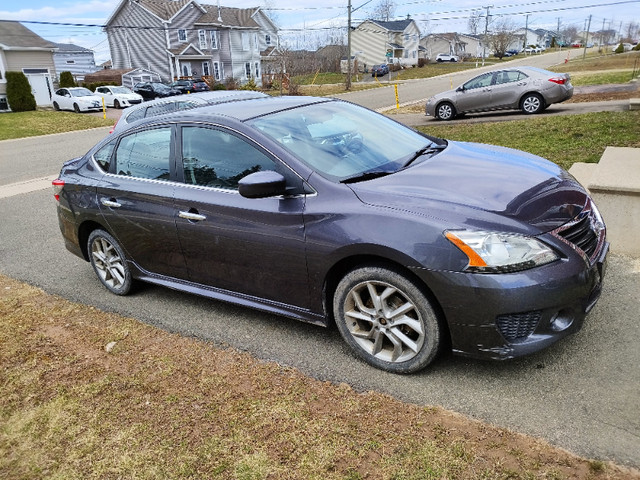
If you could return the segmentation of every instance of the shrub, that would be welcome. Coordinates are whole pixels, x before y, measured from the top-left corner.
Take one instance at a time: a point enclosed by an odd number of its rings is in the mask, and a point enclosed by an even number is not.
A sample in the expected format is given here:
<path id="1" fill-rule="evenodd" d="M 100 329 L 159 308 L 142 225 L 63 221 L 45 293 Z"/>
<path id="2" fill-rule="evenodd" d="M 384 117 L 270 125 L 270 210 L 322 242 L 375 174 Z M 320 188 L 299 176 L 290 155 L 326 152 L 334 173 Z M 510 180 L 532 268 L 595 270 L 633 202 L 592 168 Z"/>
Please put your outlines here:
<path id="1" fill-rule="evenodd" d="M 216 91 L 219 90 L 226 90 L 226 86 L 222 83 L 215 83 L 213 86 L 212 90 Z"/>
<path id="2" fill-rule="evenodd" d="M 60 73 L 60 77 L 59 84 L 60 88 L 71 87 L 76 87 L 77 85 L 70 71 L 64 71 Z"/>
<path id="3" fill-rule="evenodd" d="M 634 48 L 631 50 L 636 51 L 640 51 L 640 42 L 638 42 Z"/>
<path id="4" fill-rule="evenodd" d="M 7 100 L 10 107 L 13 112 L 32 111 L 36 109 L 36 101 L 31 91 L 31 87 L 26 76 L 21 72 L 16 72 L 10 71 L 5 73 L 7 82 L 6 87 Z"/>
<path id="5" fill-rule="evenodd" d="M 624 46 L 621 42 L 615 50 L 614 53 L 619 54 L 624 52 Z"/>
<path id="6" fill-rule="evenodd" d="M 239 86 L 239 83 L 235 78 L 231 77 L 227 77 L 225 81 L 225 86 L 227 90 L 237 90 Z"/>
<path id="7" fill-rule="evenodd" d="M 251 77 L 248 82 L 241 87 L 242 90 L 252 90 L 254 91 L 258 89 L 254 77 Z"/>
<path id="8" fill-rule="evenodd" d="M 428 62 L 428 60 L 424 58 L 419 58 L 418 61 L 418 67 L 421 68 L 425 66 Z"/>

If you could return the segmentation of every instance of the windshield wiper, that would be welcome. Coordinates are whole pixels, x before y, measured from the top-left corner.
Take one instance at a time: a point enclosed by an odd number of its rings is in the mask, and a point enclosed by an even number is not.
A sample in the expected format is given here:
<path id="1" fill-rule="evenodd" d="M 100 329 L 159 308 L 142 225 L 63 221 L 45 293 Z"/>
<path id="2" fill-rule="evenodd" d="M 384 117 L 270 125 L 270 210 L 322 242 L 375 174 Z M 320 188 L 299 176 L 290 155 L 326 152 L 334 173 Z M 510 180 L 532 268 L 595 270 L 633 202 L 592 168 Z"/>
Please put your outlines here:
<path id="1" fill-rule="evenodd" d="M 347 183 L 353 183 L 372 179 L 377 178 L 388 175 L 394 172 L 387 171 L 377 170 L 373 170 L 354 175 L 341 180 L 340 183 L 346 184 Z"/>
<path id="2" fill-rule="evenodd" d="M 420 157 L 426 154 L 432 154 L 440 151 L 446 148 L 447 145 L 432 144 L 422 148 L 413 154 L 403 166 L 401 169 L 403 169 L 407 167 Z"/>

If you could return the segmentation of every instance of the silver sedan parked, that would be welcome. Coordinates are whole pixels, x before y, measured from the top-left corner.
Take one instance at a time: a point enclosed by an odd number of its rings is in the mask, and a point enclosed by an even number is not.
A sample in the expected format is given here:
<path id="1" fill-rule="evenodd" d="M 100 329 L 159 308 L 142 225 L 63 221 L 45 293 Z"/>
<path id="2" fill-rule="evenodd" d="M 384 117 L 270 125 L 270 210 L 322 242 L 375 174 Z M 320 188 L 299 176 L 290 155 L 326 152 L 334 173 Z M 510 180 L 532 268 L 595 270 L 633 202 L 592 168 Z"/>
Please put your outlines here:
<path id="1" fill-rule="evenodd" d="M 471 79 L 455 89 L 438 94 L 432 97 L 427 101 L 425 109 L 426 115 L 442 120 L 450 120 L 461 114 L 506 109 L 519 109 L 528 114 L 534 114 L 542 111 L 552 104 L 562 102 L 572 97 L 573 93 L 573 87 L 570 81 L 570 75 L 566 73 L 557 73 L 534 67 L 524 66 L 510 68 L 484 73 Z"/>

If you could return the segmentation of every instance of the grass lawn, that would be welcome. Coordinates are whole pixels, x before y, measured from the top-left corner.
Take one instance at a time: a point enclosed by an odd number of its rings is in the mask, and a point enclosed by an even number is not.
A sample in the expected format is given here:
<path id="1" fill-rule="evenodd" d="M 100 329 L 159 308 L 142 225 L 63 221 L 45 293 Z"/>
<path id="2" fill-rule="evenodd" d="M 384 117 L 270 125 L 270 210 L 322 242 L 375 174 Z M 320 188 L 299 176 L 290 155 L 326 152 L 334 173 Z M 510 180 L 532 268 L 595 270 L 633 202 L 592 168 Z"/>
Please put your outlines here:
<path id="1" fill-rule="evenodd" d="M 453 140 L 469 141 L 494 144 L 524 150 L 546 158 L 567 169 L 575 162 L 597 163 L 607 146 L 640 147 L 640 111 L 628 111 L 626 112 L 606 112 L 549 117 L 539 116 L 525 120 L 491 123 L 460 124 L 450 125 L 442 124 L 419 127 L 421 131 L 428 134 Z"/>
<path id="2" fill-rule="evenodd" d="M 437 408 L 408 404 L 376 392 L 357 393 L 347 385 L 320 381 L 275 363 L 258 361 L 245 353 L 159 330 L 135 320 L 76 304 L 0 275 L 0 385 L 0 479 L 111 479 L 358 480 L 369 479 L 412 480 L 466 479 L 488 480 L 531 479 L 640 480 L 640 473 L 606 462 L 581 458 L 547 443 Z"/>
<path id="3" fill-rule="evenodd" d="M 114 122 L 112 119 L 105 119 L 90 115 L 56 111 L 29 111 L 31 112 L 6 113 L 0 114 L 0 140 L 3 140 L 58 133 L 107 126 L 112 126 Z"/>

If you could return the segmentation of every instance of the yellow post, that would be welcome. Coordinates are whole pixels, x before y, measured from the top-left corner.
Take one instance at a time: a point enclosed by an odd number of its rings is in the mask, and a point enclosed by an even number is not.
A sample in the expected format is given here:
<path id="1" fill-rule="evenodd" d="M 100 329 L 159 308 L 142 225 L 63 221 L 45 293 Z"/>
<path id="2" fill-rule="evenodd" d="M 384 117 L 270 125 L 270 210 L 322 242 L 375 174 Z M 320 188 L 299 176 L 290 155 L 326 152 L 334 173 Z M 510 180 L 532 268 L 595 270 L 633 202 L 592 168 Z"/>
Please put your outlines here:
<path id="1" fill-rule="evenodd" d="M 451 76 L 450 79 L 450 89 L 453 89 L 453 81 Z"/>
<path id="2" fill-rule="evenodd" d="M 398 89 L 398 85 L 396 84 L 394 84 L 395 93 L 396 101 L 396 108 L 399 109 L 399 104 Z"/>
<path id="3" fill-rule="evenodd" d="M 104 97 L 102 97 L 103 116 L 103 119 L 106 119 L 106 109 Z"/>
<path id="4" fill-rule="evenodd" d="M 314 85 L 320 70 L 321 69 L 318 69 L 314 77 L 311 85 L 313 86 Z"/>

